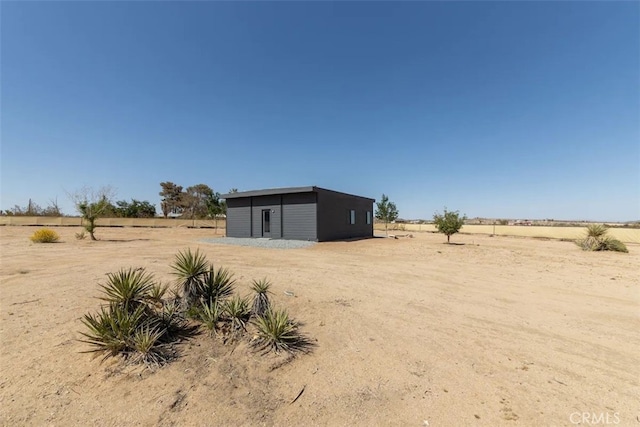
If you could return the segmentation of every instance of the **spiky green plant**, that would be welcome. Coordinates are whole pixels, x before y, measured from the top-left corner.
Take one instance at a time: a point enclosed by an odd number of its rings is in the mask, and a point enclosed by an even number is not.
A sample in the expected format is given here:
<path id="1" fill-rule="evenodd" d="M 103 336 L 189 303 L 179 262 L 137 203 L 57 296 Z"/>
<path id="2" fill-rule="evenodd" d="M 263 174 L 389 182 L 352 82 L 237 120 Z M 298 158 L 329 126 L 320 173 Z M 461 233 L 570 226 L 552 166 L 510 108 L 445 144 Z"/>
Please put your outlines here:
<path id="1" fill-rule="evenodd" d="M 250 315 L 249 304 L 248 300 L 237 295 L 225 301 L 223 311 L 224 316 L 228 318 L 231 323 L 231 330 L 233 333 L 243 331 L 246 329 L 246 321 Z"/>
<path id="2" fill-rule="evenodd" d="M 173 274 L 177 277 L 178 287 L 181 289 L 186 306 L 189 307 L 197 303 L 202 291 L 203 277 L 209 269 L 205 256 L 197 250 L 193 252 L 189 249 L 178 253 L 172 266 Z"/>
<path id="3" fill-rule="evenodd" d="M 252 310 L 252 314 L 255 316 L 262 316 L 270 307 L 270 303 L 268 295 L 270 292 L 271 283 L 265 278 L 260 280 L 253 280 L 251 286 L 252 289 L 255 293 L 253 301 Z"/>
<path id="4" fill-rule="evenodd" d="M 131 350 L 131 340 L 136 330 L 144 323 L 145 308 L 142 304 L 130 312 L 125 306 L 113 303 L 106 308 L 102 307 L 100 312 L 95 315 L 91 314 L 86 314 L 81 320 L 88 329 L 88 332 L 80 332 L 86 339 L 80 340 L 95 347 L 87 352 L 95 352 L 104 354 L 104 358 L 121 354 L 127 355 Z"/>
<path id="5" fill-rule="evenodd" d="M 183 317 L 179 305 L 174 299 L 169 301 L 164 301 L 161 309 L 150 322 L 158 329 L 165 331 L 162 337 L 163 342 L 168 342 L 172 341 L 177 337 L 184 333 L 187 326 L 187 320 Z"/>
<path id="6" fill-rule="evenodd" d="M 235 282 L 233 275 L 227 268 L 221 268 L 215 269 L 213 265 L 210 265 L 208 271 L 203 276 L 201 291 L 202 303 L 210 303 L 210 301 L 218 302 L 232 295 Z"/>
<path id="7" fill-rule="evenodd" d="M 269 309 L 261 316 L 254 321 L 257 329 L 257 337 L 252 343 L 254 347 L 261 349 L 267 352 L 271 350 L 278 352 L 281 350 L 289 351 L 293 351 L 303 346 L 305 342 L 304 338 L 298 333 L 296 324 L 290 318 L 286 310 L 277 310 Z"/>
<path id="8" fill-rule="evenodd" d="M 605 236 L 607 233 L 607 227 L 603 224 L 589 224 L 587 227 L 587 237 L 597 238 L 601 238 Z"/>
<path id="9" fill-rule="evenodd" d="M 165 332 L 163 331 L 148 325 L 144 325 L 135 331 L 131 338 L 131 345 L 133 352 L 133 363 L 144 363 L 147 367 L 152 368 L 158 367 L 166 362 L 167 358 L 164 353 L 160 340 Z"/>
<path id="10" fill-rule="evenodd" d="M 602 224 L 590 224 L 587 226 L 586 237 L 576 240 L 577 245 L 584 250 L 591 251 L 608 251 L 629 252 L 625 244 L 619 240 L 607 235 L 608 231 L 607 227 Z"/>
<path id="11" fill-rule="evenodd" d="M 612 237 L 606 236 L 602 241 L 602 250 L 613 251 L 619 252 L 628 253 L 628 249 L 625 244 L 621 241 Z"/>
<path id="12" fill-rule="evenodd" d="M 145 271 L 144 267 L 136 269 L 131 268 L 127 269 L 122 269 L 115 273 L 107 273 L 108 280 L 106 284 L 101 285 L 102 290 L 104 295 L 101 299 L 111 303 L 120 305 L 129 310 L 134 310 L 141 305 L 143 305 L 145 300 L 148 298 L 153 287 L 153 276 Z"/>
<path id="13" fill-rule="evenodd" d="M 155 284 L 153 284 L 148 294 L 148 298 L 152 301 L 157 303 L 161 303 L 163 298 L 167 292 L 168 290 L 168 285 L 163 285 L 159 283 Z"/>
<path id="14" fill-rule="evenodd" d="M 212 300 L 207 303 L 202 302 L 198 315 L 199 319 L 203 324 L 209 331 L 212 336 L 216 333 L 217 324 L 220 319 L 221 313 L 221 309 L 219 304 L 217 300 Z"/>

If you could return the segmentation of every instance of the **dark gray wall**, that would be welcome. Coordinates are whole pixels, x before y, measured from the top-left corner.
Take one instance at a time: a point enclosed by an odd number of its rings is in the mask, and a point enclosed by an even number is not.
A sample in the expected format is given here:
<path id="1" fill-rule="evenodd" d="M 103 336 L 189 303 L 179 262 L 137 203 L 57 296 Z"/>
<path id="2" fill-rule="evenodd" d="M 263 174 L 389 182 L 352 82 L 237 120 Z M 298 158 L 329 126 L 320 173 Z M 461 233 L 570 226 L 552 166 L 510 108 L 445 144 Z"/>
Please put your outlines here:
<path id="1" fill-rule="evenodd" d="M 240 198 L 236 199 L 227 199 L 227 210 L 226 235 L 230 237 L 251 237 L 251 202 L 250 198 Z"/>
<path id="2" fill-rule="evenodd" d="M 317 222 L 316 193 L 297 193 L 293 194 L 284 194 L 282 198 L 283 238 L 297 240 L 317 240 Z"/>
<path id="3" fill-rule="evenodd" d="M 318 240 L 322 241 L 353 238 L 368 237 L 373 237 L 373 201 L 370 199 L 327 191 L 319 190 L 317 194 L 318 200 Z M 356 223 L 353 225 L 349 223 L 349 212 L 352 208 L 356 211 Z M 371 224 L 366 224 L 366 211 L 371 212 Z"/>
<path id="4" fill-rule="evenodd" d="M 271 195 L 269 196 L 261 196 L 251 197 L 253 209 L 252 216 L 253 220 L 252 237 L 262 237 L 262 209 L 268 209 L 272 210 L 270 216 L 271 230 L 270 238 L 282 238 L 282 224 L 281 195 Z"/>
<path id="5" fill-rule="evenodd" d="M 271 217 L 271 231 L 270 238 L 281 238 L 299 240 L 315 240 L 322 241 L 373 236 L 373 201 L 370 199 L 320 189 L 316 192 L 308 192 L 235 198 L 227 198 L 227 237 L 262 237 L 262 209 L 269 209 Z M 352 208 L 356 211 L 356 225 L 349 224 L 349 213 Z M 366 212 L 371 212 L 372 224 L 366 224 Z"/>

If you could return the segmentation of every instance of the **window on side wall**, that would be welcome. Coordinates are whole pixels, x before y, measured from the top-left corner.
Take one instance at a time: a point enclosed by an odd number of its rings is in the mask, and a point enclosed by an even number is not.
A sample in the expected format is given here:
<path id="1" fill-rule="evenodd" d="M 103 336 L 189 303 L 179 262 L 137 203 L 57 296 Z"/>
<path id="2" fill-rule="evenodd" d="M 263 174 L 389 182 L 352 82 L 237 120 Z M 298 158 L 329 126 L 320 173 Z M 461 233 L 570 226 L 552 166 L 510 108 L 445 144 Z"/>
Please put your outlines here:
<path id="1" fill-rule="evenodd" d="M 356 223 L 356 211 L 354 210 L 350 210 L 349 213 L 349 224 L 351 225 L 355 225 Z"/>
<path id="2" fill-rule="evenodd" d="M 372 213 L 371 211 L 367 211 L 366 214 L 366 224 L 369 225 L 371 224 L 372 218 Z"/>

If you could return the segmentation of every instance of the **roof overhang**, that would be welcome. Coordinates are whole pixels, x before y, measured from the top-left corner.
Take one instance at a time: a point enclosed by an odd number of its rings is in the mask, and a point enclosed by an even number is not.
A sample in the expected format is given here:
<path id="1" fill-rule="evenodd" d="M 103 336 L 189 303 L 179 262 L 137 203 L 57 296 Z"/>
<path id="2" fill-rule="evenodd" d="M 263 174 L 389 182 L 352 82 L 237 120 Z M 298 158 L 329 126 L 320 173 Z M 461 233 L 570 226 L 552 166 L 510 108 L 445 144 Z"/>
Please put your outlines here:
<path id="1" fill-rule="evenodd" d="M 366 197 L 343 193 L 314 186 L 305 186 L 303 187 L 290 187 L 256 190 L 247 191 L 223 194 L 220 197 L 224 199 L 230 199 L 250 197 L 287 194 L 318 192 L 329 192 L 334 193 L 371 200 L 372 204 L 375 200 Z"/>

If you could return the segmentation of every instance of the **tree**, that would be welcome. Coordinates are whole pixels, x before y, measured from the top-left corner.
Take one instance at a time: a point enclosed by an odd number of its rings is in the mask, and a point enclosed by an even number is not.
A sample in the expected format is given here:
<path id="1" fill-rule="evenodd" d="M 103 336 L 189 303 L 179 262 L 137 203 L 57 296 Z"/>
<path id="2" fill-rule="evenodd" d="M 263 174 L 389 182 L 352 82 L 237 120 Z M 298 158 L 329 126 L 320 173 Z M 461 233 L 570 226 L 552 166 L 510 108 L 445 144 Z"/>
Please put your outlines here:
<path id="1" fill-rule="evenodd" d="M 215 227 L 216 233 L 218 226 L 218 217 L 226 214 L 226 202 L 220 198 L 220 193 L 217 192 L 213 193 L 205 200 L 207 207 L 209 217 L 213 218 L 215 223 Z"/>
<path id="2" fill-rule="evenodd" d="M 112 208 L 111 200 L 114 194 L 114 190 L 110 187 L 106 186 L 96 190 L 90 187 L 84 187 L 69 195 L 77 210 L 82 216 L 85 228 L 89 233 L 92 240 L 96 240 L 94 233 L 96 226 L 96 220 L 101 217 L 105 216 Z"/>
<path id="3" fill-rule="evenodd" d="M 169 213 L 178 213 L 182 212 L 183 204 L 183 187 L 170 182 L 161 182 L 162 191 L 158 194 L 163 197 L 161 203 L 161 207 L 165 218 L 167 218 Z"/>
<path id="4" fill-rule="evenodd" d="M 117 216 L 127 218 L 153 218 L 156 214 L 156 207 L 147 201 L 139 201 L 133 198 L 130 203 L 124 200 L 115 202 L 117 206 L 114 210 Z"/>
<path id="5" fill-rule="evenodd" d="M 6 210 L 5 214 L 9 216 L 41 216 L 58 217 L 63 216 L 59 208 L 56 200 L 51 200 L 49 205 L 43 209 L 41 206 L 29 199 L 27 206 L 23 207 L 16 205 L 11 209 Z"/>
<path id="6" fill-rule="evenodd" d="M 185 213 L 190 218 L 207 218 L 209 215 L 208 201 L 215 199 L 215 193 L 210 187 L 205 184 L 196 184 L 198 185 L 191 186 L 187 188 L 183 198 L 183 206 L 185 209 Z"/>
<path id="7" fill-rule="evenodd" d="M 375 218 L 385 223 L 385 231 L 388 235 L 388 223 L 394 221 L 398 218 L 398 211 L 395 204 L 389 201 L 388 197 L 384 194 L 382 194 L 381 201 L 376 203 L 376 207 Z"/>
<path id="8" fill-rule="evenodd" d="M 456 233 L 461 229 L 465 220 L 468 218 L 464 214 L 461 218 L 458 211 L 448 211 L 445 206 L 443 215 L 435 213 L 433 217 L 434 223 L 436 227 L 439 232 L 445 234 L 447 237 L 447 243 L 450 243 L 450 236 Z"/>

